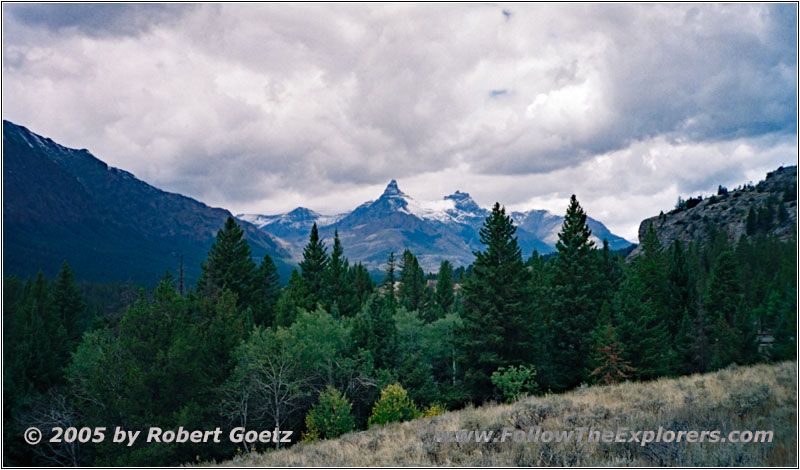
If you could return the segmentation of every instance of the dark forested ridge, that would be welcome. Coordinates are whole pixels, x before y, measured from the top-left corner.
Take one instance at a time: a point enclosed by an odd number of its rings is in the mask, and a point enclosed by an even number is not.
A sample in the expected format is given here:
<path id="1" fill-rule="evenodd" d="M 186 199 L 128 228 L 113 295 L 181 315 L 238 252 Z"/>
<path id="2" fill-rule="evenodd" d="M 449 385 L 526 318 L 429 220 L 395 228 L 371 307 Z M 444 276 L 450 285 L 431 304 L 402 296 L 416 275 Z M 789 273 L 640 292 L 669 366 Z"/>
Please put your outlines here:
<path id="1" fill-rule="evenodd" d="M 31 276 L 41 269 L 49 277 L 54 277 L 62 260 L 67 260 L 79 279 L 97 282 L 131 282 L 151 286 L 166 269 L 178 271 L 182 256 L 186 282 L 194 284 L 200 274 L 200 266 L 216 232 L 230 214 L 225 209 L 212 208 L 191 198 L 159 190 L 124 171 L 108 166 L 85 150 L 69 149 L 8 121 L 3 121 L 3 210 L 4 274 Z M 281 271 L 288 275 L 288 265 L 282 260 L 289 255 L 266 234 L 250 224 L 241 224 L 256 257 L 270 253 Z"/>
<path id="2" fill-rule="evenodd" d="M 197 284 L 188 288 L 175 273 L 166 272 L 157 288 L 131 299 L 129 287 L 80 288 L 66 262 L 53 282 L 41 274 L 27 279 L 4 277 L 4 464 L 9 465 L 161 465 L 230 458 L 238 449 L 233 443 L 117 446 L 113 443 L 29 446 L 20 439 L 26 426 L 117 426 L 136 431 L 152 426 L 211 430 L 215 428 L 290 429 L 305 441 L 333 438 L 347 432 L 489 401 L 512 401 L 527 394 L 567 391 L 583 384 L 637 381 L 716 370 L 730 365 L 796 359 L 796 232 L 786 238 L 771 232 L 783 209 L 773 202 L 773 216 L 732 242 L 724 226 L 710 228 L 707 236 L 688 242 L 661 239 L 651 223 L 642 236 L 640 254 L 627 263 L 605 243 L 596 243 L 579 200 L 572 196 L 559 231 L 555 255 L 523 257 L 512 217 L 497 203 L 481 224 L 475 262 L 466 269 L 443 260 L 436 275 L 426 274 L 412 250 L 387 255 L 382 281 L 375 284 L 363 264 L 350 262 L 337 232 L 328 244 L 313 224 L 299 265 L 282 288 L 273 257 L 254 257 L 243 227 L 230 216 L 223 222 L 206 254 Z M 238 452 L 267 448 L 261 444 Z"/>

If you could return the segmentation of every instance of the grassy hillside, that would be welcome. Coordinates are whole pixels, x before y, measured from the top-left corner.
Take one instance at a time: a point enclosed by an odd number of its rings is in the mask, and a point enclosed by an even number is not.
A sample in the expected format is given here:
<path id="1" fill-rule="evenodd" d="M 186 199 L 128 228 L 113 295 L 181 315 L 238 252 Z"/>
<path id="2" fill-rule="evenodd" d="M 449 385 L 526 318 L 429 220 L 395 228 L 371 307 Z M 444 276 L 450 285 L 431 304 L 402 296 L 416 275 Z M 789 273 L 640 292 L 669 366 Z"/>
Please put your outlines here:
<path id="1" fill-rule="evenodd" d="M 227 466 L 608 466 L 797 466 L 797 362 L 786 362 L 781 364 L 734 367 L 708 374 L 638 383 L 583 388 L 565 394 L 526 398 L 510 405 L 493 405 L 450 412 L 436 417 L 389 425 L 346 435 L 338 439 L 308 444 L 301 443 L 285 450 L 241 456 L 221 464 Z M 525 430 L 539 425 L 544 430 L 569 430 L 584 426 L 612 430 L 623 427 L 639 430 L 657 430 L 660 426 L 667 430 L 721 430 L 724 437 L 732 430 L 774 430 L 773 443 L 651 443 L 646 446 L 635 443 L 570 443 L 436 443 L 435 430 L 494 430 L 497 435 L 507 426 Z"/>

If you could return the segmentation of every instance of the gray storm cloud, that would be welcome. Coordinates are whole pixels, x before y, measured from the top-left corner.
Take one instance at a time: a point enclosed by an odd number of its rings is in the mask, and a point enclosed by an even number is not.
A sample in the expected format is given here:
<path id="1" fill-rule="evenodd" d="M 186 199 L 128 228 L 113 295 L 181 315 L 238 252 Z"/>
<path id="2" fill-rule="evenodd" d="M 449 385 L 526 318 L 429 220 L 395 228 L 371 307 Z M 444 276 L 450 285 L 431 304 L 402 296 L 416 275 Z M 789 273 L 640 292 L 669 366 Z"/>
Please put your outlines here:
<path id="1" fill-rule="evenodd" d="M 589 209 L 607 213 L 611 228 L 631 237 L 639 220 L 669 206 L 677 195 L 746 181 L 758 172 L 796 160 L 797 89 L 796 8 L 788 4 L 608 4 L 416 5 L 412 4 L 58 5 L 5 5 L 3 20 L 3 116 L 67 145 L 89 148 L 101 158 L 163 188 L 184 193 L 236 211 L 279 212 L 300 204 L 331 213 L 351 208 L 395 177 L 413 196 L 434 198 L 462 188 L 487 205 L 496 200 L 512 205 L 563 205 L 571 192 L 578 192 Z M 607 205 L 624 205 L 629 209 L 613 211 Z"/>

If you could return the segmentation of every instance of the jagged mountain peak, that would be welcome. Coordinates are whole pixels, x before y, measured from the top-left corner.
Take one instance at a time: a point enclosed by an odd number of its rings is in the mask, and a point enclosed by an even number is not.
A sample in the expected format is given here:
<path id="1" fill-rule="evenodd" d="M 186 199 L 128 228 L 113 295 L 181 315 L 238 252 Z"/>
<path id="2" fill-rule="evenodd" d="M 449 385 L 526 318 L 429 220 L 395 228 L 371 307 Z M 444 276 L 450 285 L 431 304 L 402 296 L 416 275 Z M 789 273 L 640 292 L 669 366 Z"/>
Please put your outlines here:
<path id="1" fill-rule="evenodd" d="M 444 197 L 444 200 L 448 200 L 453 201 L 455 210 L 476 213 L 482 210 L 480 206 L 470 197 L 469 193 L 463 192 L 457 190 L 452 194 Z"/>
<path id="2" fill-rule="evenodd" d="M 392 179 L 386 187 L 381 197 L 407 197 L 407 195 L 400 190 L 396 180 Z"/>

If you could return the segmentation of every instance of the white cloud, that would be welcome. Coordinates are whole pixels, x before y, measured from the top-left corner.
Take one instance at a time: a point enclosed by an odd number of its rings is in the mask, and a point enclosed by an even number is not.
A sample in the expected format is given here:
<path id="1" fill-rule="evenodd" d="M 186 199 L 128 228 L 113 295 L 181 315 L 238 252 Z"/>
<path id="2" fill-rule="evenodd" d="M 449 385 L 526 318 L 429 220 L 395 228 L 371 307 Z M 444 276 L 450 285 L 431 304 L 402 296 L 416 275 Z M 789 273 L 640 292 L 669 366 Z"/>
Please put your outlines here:
<path id="1" fill-rule="evenodd" d="M 52 5 L 3 6 L 3 116 L 66 145 L 89 148 L 96 156 L 158 186 L 241 212 L 275 213 L 300 204 L 324 212 L 340 212 L 379 195 L 388 180 L 396 177 L 405 192 L 422 199 L 437 199 L 458 189 L 469 192 L 484 206 L 498 200 L 514 208 L 544 207 L 560 213 L 574 191 L 591 215 L 631 239 L 638 221 L 672 205 L 678 195 L 759 179 L 765 171 L 796 158 L 796 9 L 790 5 L 571 4 L 458 5 L 382 4 L 246 4 L 92 9 L 91 5 L 67 7 Z"/>

